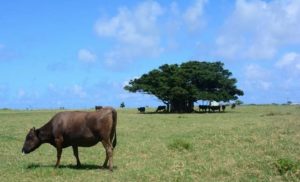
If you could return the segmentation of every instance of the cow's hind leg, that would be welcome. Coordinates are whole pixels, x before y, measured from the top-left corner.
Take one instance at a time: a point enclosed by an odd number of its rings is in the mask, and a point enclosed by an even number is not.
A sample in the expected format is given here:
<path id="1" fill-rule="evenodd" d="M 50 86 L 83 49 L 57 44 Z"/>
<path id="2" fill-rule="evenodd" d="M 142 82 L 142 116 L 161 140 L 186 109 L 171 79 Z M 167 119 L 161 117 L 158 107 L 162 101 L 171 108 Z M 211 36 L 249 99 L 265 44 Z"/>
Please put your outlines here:
<path id="1" fill-rule="evenodd" d="M 103 139 L 102 143 L 106 151 L 106 158 L 103 164 L 104 169 L 105 168 L 109 167 L 109 171 L 110 169 L 112 172 L 113 168 L 113 148 L 111 143 L 108 139 L 108 141 L 104 141 Z M 109 163 L 109 166 L 107 166 L 107 163 Z"/>
<path id="2" fill-rule="evenodd" d="M 73 153 L 76 159 L 77 165 L 77 167 L 80 167 L 81 165 L 81 163 L 79 159 L 78 148 L 78 146 L 74 146 L 76 145 L 72 146 L 73 150 Z"/>

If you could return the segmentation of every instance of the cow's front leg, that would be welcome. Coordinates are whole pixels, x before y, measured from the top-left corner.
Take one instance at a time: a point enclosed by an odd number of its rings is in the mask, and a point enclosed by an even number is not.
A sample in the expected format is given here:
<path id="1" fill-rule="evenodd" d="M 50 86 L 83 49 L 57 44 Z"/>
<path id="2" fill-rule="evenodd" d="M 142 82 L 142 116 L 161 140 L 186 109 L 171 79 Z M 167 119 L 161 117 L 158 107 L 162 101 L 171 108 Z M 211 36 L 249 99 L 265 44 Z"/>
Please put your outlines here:
<path id="1" fill-rule="evenodd" d="M 59 166 L 62 152 L 62 147 L 63 139 L 62 138 L 59 138 L 55 139 L 55 140 L 57 152 L 57 159 L 55 167 L 56 168 Z"/>
<path id="2" fill-rule="evenodd" d="M 78 146 L 72 146 L 73 150 L 73 153 L 76 159 L 77 165 L 77 167 L 80 167 L 81 165 L 79 158 L 78 151 Z"/>

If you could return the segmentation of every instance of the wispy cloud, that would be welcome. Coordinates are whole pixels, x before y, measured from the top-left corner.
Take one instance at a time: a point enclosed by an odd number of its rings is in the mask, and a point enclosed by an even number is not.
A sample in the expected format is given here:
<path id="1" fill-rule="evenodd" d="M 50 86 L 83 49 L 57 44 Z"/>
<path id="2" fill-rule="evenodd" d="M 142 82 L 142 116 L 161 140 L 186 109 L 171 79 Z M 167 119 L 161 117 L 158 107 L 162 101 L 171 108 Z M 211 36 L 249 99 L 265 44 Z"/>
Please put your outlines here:
<path id="1" fill-rule="evenodd" d="M 126 7 L 119 8 L 118 14 L 110 18 L 102 18 L 98 20 L 95 26 L 96 33 L 101 37 L 111 38 L 116 40 L 116 44 L 111 51 L 106 54 L 106 60 L 107 65 L 111 66 L 115 66 L 121 61 L 127 63 L 131 61 L 135 58 L 141 56 L 151 56 L 159 54 L 163 51 L 162 47 L 160 45 L 160 34 L 159 29 L 158 18 L 164 13 L 162 8 L 158 2 L 152 1 L 147 1 L 142 3 L 141 3 L 134 8 L 130 9 Z"/>
<path id="2" fill-rule="evenodd" d="M 83 62 L 90 63 L 95 62 L 97 58 L 96 54 L 92 53 L 90 50 L 84 49 L 80 49 L 78 52 L 78 60 L 82 61 Z"/>
<path id="3" fill-rule="evenodd" d="M 283 69 L 291 73 L 291 72 L 296 74 L 300 74 L 300 54 L 293 52 L 288 52 L 290 53 L 286 53 L 276 64 L 276 67 Z"/>
<path id="4" fill-rule="evenodd" d="M 70 91 L 72 95 L 77 96 L 82 99 L 83 97 L 84 99 L 87 95 L 86 91 L 84 91 L 83 87 L 79 85 L 76 84 L 74 85 L 70 88 Z"/>
<path id="5" fill-rule="evenodd" d="M 245 73 L 245 81 L 247 88 L 247 90 L 260 90 L 267 91 L 267 90 L 271 89 L 272 85 L 271 76 L 272 75 L 271 72 L 265 69 L 258 65 L 253 64 L 249 64 L 251 65 L 246 66 Z"/>
<path id="6" fill-rule="evenodd" d="M 98 36 L 102 38 L 106 38 L 114 40 L 115 43 L 112 47 L 109 52 L 106 53 L 104 57 L 106 65 L 113 67 L 123 66 L 133 62 L 140 58 L 146 58 L 159 56 L 170 48 L 174 48 L 182 43 L 177 43 L 177 37 L 179 37 L 183 34 L 188 34 L 192 31 L 196 31 L 200 29 L 204 21 L 202 17 L 204 13 L 204 6 L 208 0 L 196 0 L 185 9 L 180 9 L 177 3 L 173 2 L 163 7 L 159 2 L 153 1 L 145 1 L 132 8 L 124 7 L 119 8 L 117 14 L 108 18 L 101 17 L 95 24 L 95 30 Z"/>
<path id="7" fill-rule="evenodd" d="M 277 54 L 278 50 L 281 46 L 289 45 L 300 44 L 300 26 L 299 22 L 300 16 L 300 0 L 292 0 L 284 1 L 280 0 L 266 1 L 258 0 L 254 1 L 242 0 L 236 0 L 235 8 L 232 14 L 225 22 L 224 28 L 216 40 L 217 48 L 217 54 L 229 58 L 267 59 L 273 58 Z"/>
<path id="8" fill-rule="evenodd" d="M 199 29 L 202 25 L 203 27 L 204 22 L 203 17 L 202 19 L 204 12 L 204 8 L 205 2 L 206 4 L 208 0 L 196 0 L 195 3 L 186 10 L 183 15 L 183 18 L 188 27 L 190 31 L 194 31 Z"/>
<path id="9" fill-rule="evenodd" d="M 280 77 L 278 82 L 280 86 L 278 88 L 283 90 L 291 94 L 291 93 L 299 90 L 300 88 L 300 78 L 300 54 L 299 54 L 295 52 L 288 52 L 279 59 L 275 64 L 275 68 L 277 68 L 277 74 L 281 76 Z"/>

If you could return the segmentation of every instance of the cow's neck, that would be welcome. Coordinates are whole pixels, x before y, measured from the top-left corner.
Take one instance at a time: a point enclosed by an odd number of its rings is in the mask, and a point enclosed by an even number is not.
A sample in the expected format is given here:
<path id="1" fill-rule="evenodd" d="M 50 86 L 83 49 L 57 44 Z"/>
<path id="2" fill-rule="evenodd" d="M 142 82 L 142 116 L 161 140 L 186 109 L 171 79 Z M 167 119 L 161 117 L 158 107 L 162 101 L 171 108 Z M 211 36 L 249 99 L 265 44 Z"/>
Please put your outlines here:
<path id="1" fill-rule="evenodd" d="M 51 143 L 53 139 L 52 131 L 52 127 L 49 121 L 48 123 L 43 126 L 37 130 L 39 131 L 38 133 L 38 137 L 41 141 L 41 143 Z"/>

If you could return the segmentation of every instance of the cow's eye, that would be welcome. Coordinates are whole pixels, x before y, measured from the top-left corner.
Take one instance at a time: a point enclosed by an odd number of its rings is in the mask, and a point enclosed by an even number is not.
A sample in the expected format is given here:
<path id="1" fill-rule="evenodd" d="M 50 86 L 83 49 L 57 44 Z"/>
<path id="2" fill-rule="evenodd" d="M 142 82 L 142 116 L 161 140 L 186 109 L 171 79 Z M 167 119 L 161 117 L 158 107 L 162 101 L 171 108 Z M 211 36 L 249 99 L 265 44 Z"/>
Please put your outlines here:
<path id="1" fill-rule="evenodd" d="M 27 137 L 27 139 L 32 139 L 33 137 L 32 133 L 31 135 L 30 133 Z"/>

